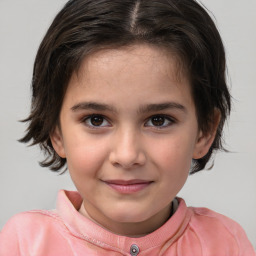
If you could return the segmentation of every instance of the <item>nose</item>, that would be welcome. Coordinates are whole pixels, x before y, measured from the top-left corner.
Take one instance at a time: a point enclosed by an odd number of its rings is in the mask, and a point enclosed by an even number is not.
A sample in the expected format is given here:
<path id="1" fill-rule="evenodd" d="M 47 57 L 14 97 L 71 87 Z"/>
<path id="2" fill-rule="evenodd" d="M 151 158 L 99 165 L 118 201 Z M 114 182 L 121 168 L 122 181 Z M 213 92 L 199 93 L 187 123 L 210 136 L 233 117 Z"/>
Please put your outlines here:
<path id="1" fill-rule="evenodd" d="M 117 132 L 111 143 L 112 145 L 112 149 L 109 156 L 110 161 L 113 165 L 121 167 L 125 169 L 131 169 L 139 166 L 143 166 L 145 164 L 146 160 L 146 156 L 144 150 L 143 143 L 141 137 L 142 136 L 131 129 L 128 129 L 124 130 L 124 129 Z"/>

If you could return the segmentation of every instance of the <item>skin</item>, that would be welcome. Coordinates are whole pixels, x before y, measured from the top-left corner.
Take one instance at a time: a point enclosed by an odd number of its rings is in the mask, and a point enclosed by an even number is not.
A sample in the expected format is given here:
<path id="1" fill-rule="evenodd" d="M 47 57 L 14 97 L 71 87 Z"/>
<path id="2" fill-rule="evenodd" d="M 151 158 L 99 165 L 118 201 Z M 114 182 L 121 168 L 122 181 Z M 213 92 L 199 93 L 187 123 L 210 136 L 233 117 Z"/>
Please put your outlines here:
<path id="1" fill-rule="evenodd" d="M 78 73 L 74 73 L 69 83 L 60 114 L 60 127 L 57 127 L 51 136 L 51 140 L 55 150 L 61 157 L 67 159 L 68 168 L 72 179 L 83 200 L 81 213 L 105 228 L 117 234 L 138 237 L 154 231 L 165 223 L 170 216 L 171 202 L 183 186 L 188 176 L 192 158 L 196 159 L 204 156 L 208 151 L 213 141 L 217 125 L 217 121 L 209 134 L 203 134 L 198 128 L 195 106 L 191 94 L 190 85 L 185 72 L 178 72 L 176 58 L 162 50 L 148 45 L 134 45 L 126 48 L 102 50 L 86 58 L 83 62 Z M 135 182 L 139 182 L 139 186 L 132 184 Z"/>

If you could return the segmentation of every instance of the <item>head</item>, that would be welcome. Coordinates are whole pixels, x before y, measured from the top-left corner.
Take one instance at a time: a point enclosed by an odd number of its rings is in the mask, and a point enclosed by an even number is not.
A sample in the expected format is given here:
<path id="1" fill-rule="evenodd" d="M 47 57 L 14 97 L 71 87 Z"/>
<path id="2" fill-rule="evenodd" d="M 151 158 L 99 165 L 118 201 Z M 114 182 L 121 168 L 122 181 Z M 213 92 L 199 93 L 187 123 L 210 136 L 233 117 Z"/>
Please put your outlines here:
<path id="1" fill-rule="evenodd" d="M 230 97 L 225 80 L 225 70 L 226 66 L 224 48 L 219 34 L 214 23 L 206 11 L 194 0 L 99 0 L 95 1 L 85 0 L 70 0 L 57 15 L 46 34 L 40 46 L 35 60 L 32 84 L 33 95 L 31 113 L 25 121 L 29 122 L 27 133 L 21 141 L 28 142 L 32 140 L 32 144 L 39 144 L 46 154 L 46 158 L 40 165 L 51 168 L 54 172 L 66 167 L 66 159 L 58 155 L 54 149 L 50 136 L 60 124 L 60 113 L 68 86 L 72 75 L 78 72 L 84 60 L 103 50 L 114 49 L 122 49 L 129 46 L 143 44 L 161 49 L 175 57 L 177 66 L 177 73 L 185 74 L 189 81 L 191 93 L 194 102 L 199 130 L 205 134 L 210 133 L 218 115 L 218 124 L 215 137 L 207 153 L 198 158 L 193 160 L 190 173 L 194 173 L 204 169 L 215 150 L 222 149 L 222 132 L 225 121 L 230 111 Z"/>

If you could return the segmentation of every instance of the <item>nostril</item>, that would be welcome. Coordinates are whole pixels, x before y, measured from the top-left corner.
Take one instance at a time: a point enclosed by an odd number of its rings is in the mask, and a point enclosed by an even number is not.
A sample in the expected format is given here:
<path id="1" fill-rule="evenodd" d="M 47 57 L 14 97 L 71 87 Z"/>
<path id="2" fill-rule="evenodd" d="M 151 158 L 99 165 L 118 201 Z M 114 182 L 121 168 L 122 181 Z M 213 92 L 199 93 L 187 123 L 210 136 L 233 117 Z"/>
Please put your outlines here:
<path id="1" fill-rule="evenodd" d="M 116 152 L 118 153 L 112 152 L 109 158 L 112 165 L 116 167 L 121 167 L 125 169 L 131 169 L 145 164 L 146 158 L 144 153 L 142 152 L 138 152 L 135 154 L 121 154 L 121 152 Z"/>

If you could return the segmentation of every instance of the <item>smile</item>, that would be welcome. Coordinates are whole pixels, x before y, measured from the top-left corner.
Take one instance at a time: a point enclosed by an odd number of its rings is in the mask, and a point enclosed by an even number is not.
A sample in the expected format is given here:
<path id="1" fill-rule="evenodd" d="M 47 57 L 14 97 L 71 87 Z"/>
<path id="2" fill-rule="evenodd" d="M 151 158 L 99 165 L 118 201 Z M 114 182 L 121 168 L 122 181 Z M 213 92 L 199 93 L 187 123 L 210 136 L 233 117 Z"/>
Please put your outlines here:
<path id="1" fill-rule="evenodd" d="M 138 192 L 146 188 L 152 184 L 153 183 L 152 181 L 138 180 L 127 180 L 129 181 L 121 180 L 108 180 L 103 182 L 106 184 L 114 190 L 120 193 L 125 194 L 129 194 Z"/>

